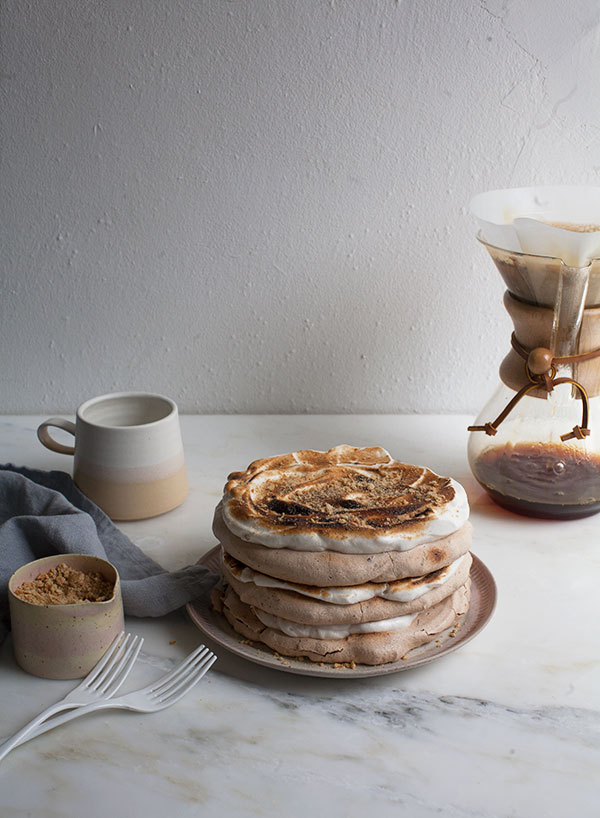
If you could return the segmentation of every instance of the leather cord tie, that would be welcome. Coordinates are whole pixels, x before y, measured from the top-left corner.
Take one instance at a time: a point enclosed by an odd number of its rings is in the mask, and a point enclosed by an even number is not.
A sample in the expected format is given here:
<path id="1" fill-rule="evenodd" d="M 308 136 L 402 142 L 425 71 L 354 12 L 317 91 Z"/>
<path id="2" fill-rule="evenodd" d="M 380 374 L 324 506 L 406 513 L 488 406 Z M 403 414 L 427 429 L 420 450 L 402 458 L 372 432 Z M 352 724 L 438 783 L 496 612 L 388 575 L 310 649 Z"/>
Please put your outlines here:
<path id="1" fill-rule="evenodd" d="M 572 431 L 560 436 L 563 442 L 572 439 L 577 439 L 581 440 L 590 435 L 590 431 L 588 427 L 589 407 L 589 397 L 584 387 L 572 378 L 563 377 L 557 378 L 557 367 L 564 364 L 578 363 L 600 357 L 600 348 L 584 353 L 554 358 L 548 349 L 540 347 L 528 350 L 519 342 L 513 332 L 511 336 L 511 344 L 514 350 L 524 359 L 526 373 L 530 383 L 520 389 L 494 421 L 478 426 L 469 426 L 467 431 L 482 431 L 491 436 L 497 434 L 497 428 L 524 396 L 536 389 L 544 389 L 550 394 L 556 386 L 563 384 L 570 384 L 577 389 L 582 403 L 582 418 L 581 425 L 575 425 Z"/>

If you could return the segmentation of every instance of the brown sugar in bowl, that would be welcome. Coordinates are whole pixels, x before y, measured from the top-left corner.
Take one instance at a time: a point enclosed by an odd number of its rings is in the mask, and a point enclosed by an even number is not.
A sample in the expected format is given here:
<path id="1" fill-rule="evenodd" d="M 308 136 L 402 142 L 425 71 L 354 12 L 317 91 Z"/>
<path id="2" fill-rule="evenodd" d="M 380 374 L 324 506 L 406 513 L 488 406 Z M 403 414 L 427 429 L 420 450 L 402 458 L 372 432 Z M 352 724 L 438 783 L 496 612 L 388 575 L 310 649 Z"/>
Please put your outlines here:
<path id="1" fill-rule="evenodd" d="M 20 568 L 11 576 L 8 586 L 13 644 L 16 661 L 24 671 L 36 676 L 52 679 L 74 679 L 84 677 L 99 660 L 114 639 L 125 628 L 119 576 L 115 567 L 106 560 L 88 555 L 58 554 L 31 562 Z M 110 586 L 98 588 L 98 583 L 90 581 L 66 589 L 72 593 L 67 597 L 78 601 L 62 602 L 60 582 L 69 587 L 69 571 L 58 570 L 58 584 L 48 579 L 61 564 L 89 576 L 85 580 L 99 574 Z M 25 583 L 33 583 L 24 599 L 18 591 Z M 80 600 L 81 595 L 91 599 Z"/>

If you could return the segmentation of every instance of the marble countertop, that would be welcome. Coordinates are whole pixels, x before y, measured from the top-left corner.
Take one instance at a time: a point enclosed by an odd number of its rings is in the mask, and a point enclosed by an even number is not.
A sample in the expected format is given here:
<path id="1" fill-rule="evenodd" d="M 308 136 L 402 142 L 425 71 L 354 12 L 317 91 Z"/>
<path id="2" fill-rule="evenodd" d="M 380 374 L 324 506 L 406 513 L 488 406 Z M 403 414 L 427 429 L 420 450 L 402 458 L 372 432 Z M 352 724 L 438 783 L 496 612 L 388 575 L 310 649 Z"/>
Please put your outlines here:
<path id="1" fill-rule="evenodd" d="M 210 522 L 227 474 L 262 456 L 302 448 L 325 449 L 338 444 L 383 445 L 398 459 L 421 464 L 462 481 L 469 496 L 474 533 L 473 551 L 493 573 L 499 593 L 493 619 L 475 638 L 450 655 L 406 672 L 358 680 L 298 676 L 250 663 L 207 641 L 182 610 L 158 620 L 127 619 L 127 628 L 146 637 L 142 654 L 132 674 L 132 687 L 158 676 L 202 641 L 215 648 L 219 660 L 202 682 L 173 708 L 151 715 L 103 711 L 62 726 L 14 750 L 0 765 L 0 813 L 3 818 L 94 818 L 102 816 L 287 816 L 390 816 L 471 818 L 597 816 L 600 775 L 600 516 L 572 522 L 548 522 L 518 517 L 495 506 L 473 480 L 466 461 L 467 417 L 378 416 L 183 416 L 182 429 L 191 493 L 182 507 L 154 520 L 119 525 L 122 530 L 148 554 L 171 570 L 192 563 L 215 545 Z M 0 735 L 8 736 L 76 684 L 29 677 L 15 665 L 10 636 L 0 648 Z M 2 461 L 26 466 L 71 471 L 70 458 L 46 451 L 34 435 L 41 417 L 0 417 Z"/>

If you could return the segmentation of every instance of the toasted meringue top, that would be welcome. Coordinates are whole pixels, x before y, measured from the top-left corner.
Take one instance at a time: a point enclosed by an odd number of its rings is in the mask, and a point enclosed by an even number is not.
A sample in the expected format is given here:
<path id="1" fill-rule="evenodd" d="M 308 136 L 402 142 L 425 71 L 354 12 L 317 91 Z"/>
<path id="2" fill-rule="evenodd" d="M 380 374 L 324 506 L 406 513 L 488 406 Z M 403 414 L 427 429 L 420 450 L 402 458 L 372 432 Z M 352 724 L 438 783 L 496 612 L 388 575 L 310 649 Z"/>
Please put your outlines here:
<path id="1" fill-rule="evenodd" d="M 383 551 L 404 550 L 444 537 L 459 529 L 469 517 L 469 506 L 464 488 L 453 479 L 437 475 L 428 469 L 395 461 L 387 451 L 379 447 L 359 448 L 343 445 L 324 452 L 305 450 L 255 461 L 244 471 L 230 474 L 225 489 L 222 507 L 223 520 L 232 533 L 244 540 L 261 544 L 267 547 L 311 551 L 329 550 L 344 553 L 378 553 Z"/>

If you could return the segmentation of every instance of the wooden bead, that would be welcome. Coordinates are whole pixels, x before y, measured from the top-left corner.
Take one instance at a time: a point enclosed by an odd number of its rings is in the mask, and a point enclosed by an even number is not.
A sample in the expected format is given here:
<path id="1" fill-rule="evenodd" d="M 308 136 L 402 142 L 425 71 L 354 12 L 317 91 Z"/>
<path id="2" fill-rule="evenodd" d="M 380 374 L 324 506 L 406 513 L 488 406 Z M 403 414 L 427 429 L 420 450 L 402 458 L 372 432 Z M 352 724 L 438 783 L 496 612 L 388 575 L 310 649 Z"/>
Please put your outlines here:
<path id="1" fill-rule="evenodd" d="M 552 355 L 549 349 L 540 347 L 534 349 L 529 353 L 527 361 L 530 372 L 535 375 L 542 375 L 549 371 L 552 365 Z"/>

